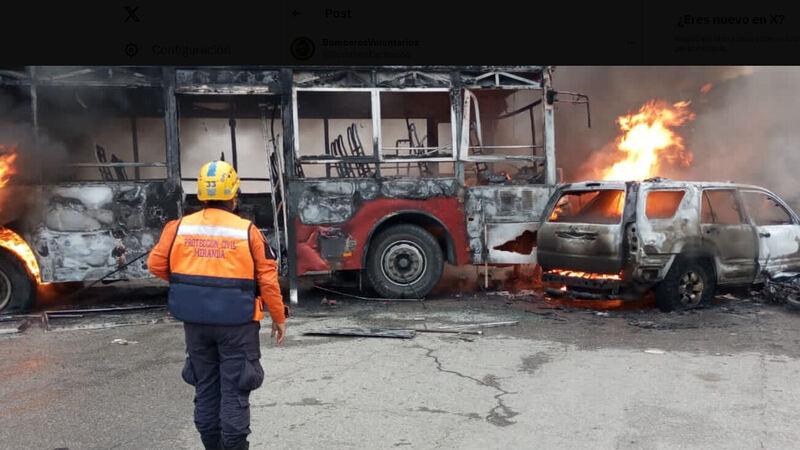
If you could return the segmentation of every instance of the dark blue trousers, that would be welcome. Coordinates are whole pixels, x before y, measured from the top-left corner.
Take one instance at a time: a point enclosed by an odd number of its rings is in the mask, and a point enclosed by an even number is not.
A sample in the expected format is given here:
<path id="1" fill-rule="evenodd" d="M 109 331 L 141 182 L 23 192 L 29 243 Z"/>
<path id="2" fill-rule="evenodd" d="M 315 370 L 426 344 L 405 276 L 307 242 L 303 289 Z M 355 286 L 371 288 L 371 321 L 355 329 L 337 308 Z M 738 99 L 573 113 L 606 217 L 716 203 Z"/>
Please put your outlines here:
<path id="1" fill-rule="evenodd" d="M 184 323 L 187 358 L 182 374 L 183 380 L 195 387 L 195 403 L 194 420 L 197 429 L 202 436 L 208 438 L 221 436 L 224 447 L 234 447 L 246 440 L 250 430 L 250 417 L 249 398 L 250 392 L 262 385 L 264 374 L 260 363 L 259 322 L 253 322 L 245 325 L 231 326 L 208 325 Z"/>

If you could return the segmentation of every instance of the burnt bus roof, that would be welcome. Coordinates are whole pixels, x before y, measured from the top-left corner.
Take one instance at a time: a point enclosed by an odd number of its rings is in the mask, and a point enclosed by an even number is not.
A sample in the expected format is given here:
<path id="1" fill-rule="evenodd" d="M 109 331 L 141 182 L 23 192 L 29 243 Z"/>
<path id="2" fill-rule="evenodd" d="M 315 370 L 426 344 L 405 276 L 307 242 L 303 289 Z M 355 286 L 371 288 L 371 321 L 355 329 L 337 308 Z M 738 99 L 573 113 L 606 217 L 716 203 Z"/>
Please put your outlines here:
<path id="1" fill-rule="evenodd" d="M 165 69 L 176 72 L 178 84 L 185 83 L 253 85 L 251 86 L 278 84 L 279 73 L 284 69 L 291 69 L 296 75 L 308 74 L 327 85 L 348 86 L 379 86 L 383 84 L 394 87 L 433 86 L 450 85 L 451 74 L 459 74 L 461 81 L 467 84 L 486 79 L 488 74 L 508 74 L 521 76 L 515 80 L 522 84 L 540 79 L 543 72 L 552 66 L 541 65 L 465 66 L 440 65 L 432 66 L 394 66 L 162 66 L 31 66 L 0 70 L 0 85 L 41 85 L 69 86 L 120 87 L 158 87 L 163 85 Z M 294 84 L 303 82 L 295 75 Z"/>

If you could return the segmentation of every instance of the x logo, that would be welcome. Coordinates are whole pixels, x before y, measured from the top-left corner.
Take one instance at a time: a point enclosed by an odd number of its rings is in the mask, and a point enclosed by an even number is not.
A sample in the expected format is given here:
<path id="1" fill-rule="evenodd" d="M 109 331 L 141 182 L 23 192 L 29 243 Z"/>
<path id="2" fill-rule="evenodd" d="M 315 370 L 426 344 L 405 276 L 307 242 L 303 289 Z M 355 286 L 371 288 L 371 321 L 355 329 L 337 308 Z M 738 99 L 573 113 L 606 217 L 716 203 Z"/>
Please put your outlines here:
<path id="1" fill-rule="evenodd" d="M 126 6 L 123 8 L 127 11 L 128 15 L 125 20 L 124 22 L 128 22 L 128 21 L 132 20 L 135 22 L 140 22 L 140 20 L 136 14 L 136 11 L 140 8 L 137 6 Z"/>

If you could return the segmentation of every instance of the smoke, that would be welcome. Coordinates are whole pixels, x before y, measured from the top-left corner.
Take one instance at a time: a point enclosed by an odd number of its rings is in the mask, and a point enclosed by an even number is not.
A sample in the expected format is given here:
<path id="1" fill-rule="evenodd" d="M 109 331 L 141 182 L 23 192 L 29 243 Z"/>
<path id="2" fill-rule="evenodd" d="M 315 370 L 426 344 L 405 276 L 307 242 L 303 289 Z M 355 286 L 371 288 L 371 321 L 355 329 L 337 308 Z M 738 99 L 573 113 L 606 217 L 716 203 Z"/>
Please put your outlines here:
<path id="1" fill-rule="evenodd" d="M 699 179 L 721 179 L 760 185 L 773 190 L 788 201 L 797 205 L 800 198 L 800 190 L 795 180 L 797 171 L 800 167 L 800 154 L 797 147 L 800 142 L 800 128 L 797 123 L 796 113 L 800 100 L 800 68 L 763 67 L 753 70 L 750 75 L 726 81 L 710 91 L 696 106 L 697 118 L 687 137 L 687 146 L 696 156 L 689 175 Z"/>
<path id="2" fill-rule="evenodd" d="M 0 144 L 7 148 L 14 148 L 18 155 L 15 165 L 16 174 L 12 180 L 13 184 L 22 184 L 60 181 L 65 175 L 64 165 L 67 160 L 67 148 L 60 140 L 52 138 L 47 129 L 40 127 L 37 139 L 32 120 L 32 115 L 30 101 L 18 91 L 6 90 L 0 94 Z"/>
<path id="3" fill-rule="evenodd" d="M 51 138 L 47 130 L 40 128 L 38 140 L 35 136 L 29 100 L 19 91 L 12 88 L 0 93 L 0 142 L 4 152 L 15 151 L 17 155 L 14 165 L 14 173 L 11 177 L 9 184 L 0 190 L 0 225 L 8 224 L 26 216 L 30 209 L 36 207 L 37 197 L 32 190 L 32 186 L 41 182 L 47 183 L 61 180 L 65 175 L 64 167 L 67 157 L 66 147 L 60 142 Z"/>
<path id="4" fill-rule="evenodd" d="M 615 118 L 636 110 L 648 100 L 659 99 L 672 103 L 683 100 L 691 101 L 690 108 L 697 118 L 676 130 L 684 137 L 686 148 L 695 157 L 690 168 L 678 168 L 662 175 L 689 180 L 728 180 L 759 185 L 769 188 L 796 205 L 800 203 L 800 190 L 795 182 L 795 173 L 800 167 L 800 154 L 795 147 L 800 140 L 800 127 L 796 124 L 795 112 L 800 102 L 800 68 L 786 67 L 558 67 L 555 74 L 556 88 L 588 94 L 591 99 L 592 129 L 586 127 L 585 109 L 567 104 L 556 104 L 556 137 L 558 166 L 563 168 L 566 180 L 574 180 L 583 175 L 580 171 L 586 160 L 604 160 L 592 154 L 614 151 L 609 145 L 619 134 Z"/>

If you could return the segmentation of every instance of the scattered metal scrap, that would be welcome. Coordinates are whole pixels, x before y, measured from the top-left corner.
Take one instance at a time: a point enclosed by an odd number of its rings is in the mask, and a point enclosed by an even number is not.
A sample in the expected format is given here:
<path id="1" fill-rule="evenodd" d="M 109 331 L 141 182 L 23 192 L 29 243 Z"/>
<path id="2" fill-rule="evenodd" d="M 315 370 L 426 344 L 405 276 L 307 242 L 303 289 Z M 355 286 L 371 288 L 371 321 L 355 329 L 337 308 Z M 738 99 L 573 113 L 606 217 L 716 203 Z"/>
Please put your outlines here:
<path id="1" fill-rule="evenodd" d="M 24 319 L 17 319 L 13 321 L 3 321 L 0 327 L 0 335 L 8 335 L 17 334 L 23 331 L 28 325 L 28 320 L 23 318 Z"/>
<path id="2" fill-rule="evenodd" d="M 480 330 L 460 330 L 444 329 L 440 328 L 436 329 L 430 329 L 424 328 L 426 329 L 415 328 L 413 331 L 425 333 L 436 333 L 461 334 L 481 335 L 484 333 Z"/>
<path id="3" fill-rule="evenodd" d="M 322 330 L 303 333 L 305 335 L 332 336 L 383 337 L 409 339 L 414 337 L 416 333 L 428 333 L 483 335 L 483 330 L 467 329 L 470 328 L 485 328 L 517 325 L 519 321 L 504 321 L 500 322 L 472 323 L 443 326 L 436 328 L 391 329 L 381 328 L 331 328 Z"/>
<path id="4" fill-rule="evenodd" d="M 35 318 L 40 316 L 37 314 L 13 314 L 11 315 L 4 315 L 0 316 L 0 323 L 4 322 L 15 321 L 22 319 L 29 318 Z"/>
<path id="5" fill-rule="evenodd" d="M 628 325 L 644 329 L 661 330 L 682 330 L 706 328 L 722 327 L 718 325 L 706 323 L 686 323 L 679 321 L 661 321 L 639 320 L 628 320 Z"/>
<path id="6" fill-rule="evenodd" d="M 763 289 L 756 294 L 765 299 L 769 303 L 784 304 L 791 309 L 796 310 L 800 310 L 800 273 L 781 273 L 771 276 L 766 277 Z"/>
<path id="7" fill-rule="evenodd" d="M 457 324 L 448 326 L 439 327 L 443 329 L 456 328 L 477 328 L 475 327 L 484 328 L 489 328 L 507 326 L 512 326 L 517 325 L 520 321 L 500 321 L 496 322 L 474 323 L 461 324 Z"/>
<path id="8" fill-rule="evenodd" d="M 130 325 L 149 323 L 155 323 L 161 319 L 148 318 L 147 320 L 129 321 L 111 321 L 105 320 L 98 323 L 90 323 L 77 325 L 73 326 L 61 325 L 62 321 L 66 321 L 67 324 L 71 323 L 69 319 L 83 318 L 87 316 L 103 315 L 104 319 L 110 317 L 103 314 L 114 314 L 114 317 L 119 317 L 128 313 L 147 311 L 163 310 L 166 309 L 166 305 L 143 305 L 139 306 L 131 306 L 85 309 L 66 310 L 46 311 L 42 312 L 42 321 L 46 331 L 62 330 L 67 329 L 99 329 Z M 56 327 L 52 326 L 54 321 L 60 324 Z"/>
<path id="9" fill-rule="evenodd" d="M 494 295 L 501 296 L 513 301 L 525 297 L 535 297 L 540 296 L 540 293 L 534 290 L 525 289 L 514 292 L 506 291 L 498 291 L 491 293 Z"/>
<path id="10" fill-rule="evenodd" d="M 356 328 L 330 328 L 317 331 L 305 332 L 304 335 L 319 336 L 335 336 L 358 337 L 370 337 L 391 338 L 410 339 L 415 336 L 416 331 L 409 329 L 392 329 L 370 328 Z"/>
<path id="11" fill-rule="evenodd" d="M 384 298 L 376 298 L 360 296 L 343 292 L 328 288 L 317 285 L 315 285 L 315 288 L 322 291 L 332 293 L 338 295 L 344 296 L 361 300 L 381 302 L 423 302 L 425 299 L 410 299 L 402 298 L 404 299 Z"/>

